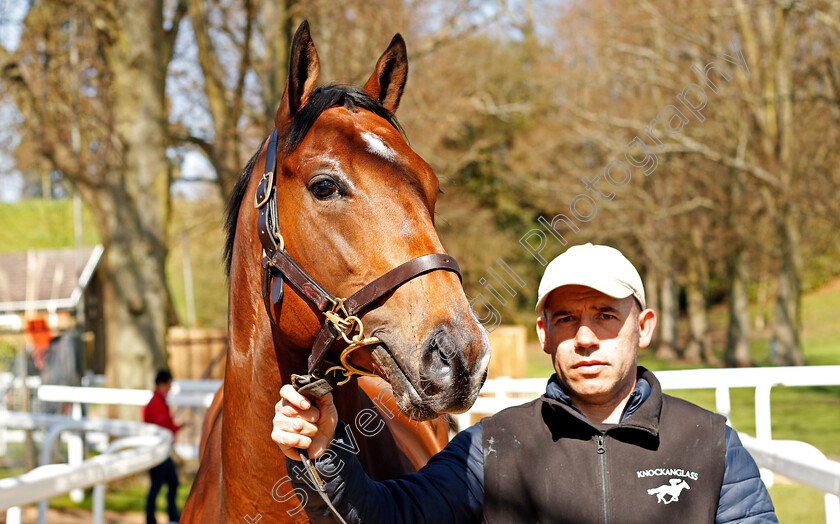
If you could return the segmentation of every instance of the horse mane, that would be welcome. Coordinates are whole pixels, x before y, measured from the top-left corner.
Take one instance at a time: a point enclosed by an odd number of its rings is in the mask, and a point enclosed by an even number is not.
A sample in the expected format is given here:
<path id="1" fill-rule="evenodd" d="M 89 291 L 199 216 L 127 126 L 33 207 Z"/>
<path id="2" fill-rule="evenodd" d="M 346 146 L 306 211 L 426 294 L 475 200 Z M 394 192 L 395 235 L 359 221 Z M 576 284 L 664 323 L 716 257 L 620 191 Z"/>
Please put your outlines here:
<path id="1" fill-rule="evenodd" d="M 348 86 L 332 84 L 316 88 L 292 120 L 291 124 L 280 136 L 285 154 L 293 152 L 300 144 L 319 116 L 330 107 L 342 106 L 355 113 L 360 107 L 383 118 L 405 138 L 404 130 L 391 111 L 362 91 Z M 255 163 L 262 150 L 262 144 L 246 165 L 232 191 L 227 207 L 225 224 L 226 240 L 224 250 L 225 272 L 229 277 L 233 253 L 233 247 L 239 213 Z"/>
<path id="2" fill-rule="evenodd" d="M 233 254 L 233 248 L 234 240 L 240 207 L 244 199 L 252 171 L 258 157 L 262 149 L 262 145 L 251 158 L 246 165 L 232 191 L 227 205 L 225 222 L 226 240 L 224 248 L 225 273 L 229 278 L 231 265 Z"/>

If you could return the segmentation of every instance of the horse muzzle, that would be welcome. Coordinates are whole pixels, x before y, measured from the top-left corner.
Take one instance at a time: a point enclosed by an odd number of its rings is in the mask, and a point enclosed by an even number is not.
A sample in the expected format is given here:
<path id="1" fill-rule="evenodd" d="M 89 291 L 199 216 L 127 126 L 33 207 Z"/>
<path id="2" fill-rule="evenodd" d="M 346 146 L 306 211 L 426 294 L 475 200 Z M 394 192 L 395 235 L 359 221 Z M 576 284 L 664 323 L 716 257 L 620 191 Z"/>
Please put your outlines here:
<path id="1" fill-rule="evenodd" d="M 427 420 L 445 413 L 461 413 L 470 408 L 474 402 L 486 377 L 490 349 L 488 340 L 483 328 L 464 330 L 447 322 L 442 322 L 420 343 L 401 350 L 406 345 L 397 343 L 395 337 L 384 331 L 375 333 L 383 342 L 373 348 L 372 356 L 377 368 L 392 386 L 399 407 L 406 415 L 418 420 Z"/>

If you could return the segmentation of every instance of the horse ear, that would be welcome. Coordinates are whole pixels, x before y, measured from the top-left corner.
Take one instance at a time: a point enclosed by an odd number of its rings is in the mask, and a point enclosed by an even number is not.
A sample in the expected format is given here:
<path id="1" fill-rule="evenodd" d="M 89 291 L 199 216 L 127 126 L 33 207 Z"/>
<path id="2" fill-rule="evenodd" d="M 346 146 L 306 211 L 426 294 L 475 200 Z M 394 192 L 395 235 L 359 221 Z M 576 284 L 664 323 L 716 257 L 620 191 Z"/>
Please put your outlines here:
<path id="1" fill-rule="evenodd" d="M 396 111 L 406 83 L 408 71 L 408 63 L 405 43 L 402 37 L 398 32 L 393 38 L 389 46 L 379 59 L 372 75 L 365 85 L 363 91 L 381 104 L 392 113 Z"/>
<path id="2" fill-rule="evenodd" d="M 298 28 L 293 38 L 289 56 L 289 71 L 283 95 L 275 119 L 275 128 L 279 130 L 288 126 L 294 116 L 305 103 L 312 91 L 320 71 L 320 66 L 317 52 L 311 38 L 308 21 L 304 20 Z"/>

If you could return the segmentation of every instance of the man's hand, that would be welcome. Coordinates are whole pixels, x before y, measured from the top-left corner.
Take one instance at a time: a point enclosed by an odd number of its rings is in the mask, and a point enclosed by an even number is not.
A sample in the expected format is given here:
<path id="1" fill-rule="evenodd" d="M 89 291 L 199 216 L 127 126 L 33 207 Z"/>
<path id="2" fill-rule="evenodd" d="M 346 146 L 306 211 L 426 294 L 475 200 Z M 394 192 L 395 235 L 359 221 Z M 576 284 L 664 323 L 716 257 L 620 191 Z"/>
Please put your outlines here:
<path id="1" fill-rule="evenodd" d="M 337 411 L 333 402 L 333 398 L 331 393 L 316 399 L 316 406 L 312 406 L 311 401 L 296 391 L 293 386 L 287 384 L 280 389 L 281 399 L 275 406 L 275 416 L 273 422 L 273 430 L 271 436 L 286 456 L 293 460 L 301 461 L 298 449 L 307 449 L 310 458 L 316 458 L 329 448 L 330 443 L 334 437 L 338 419 Z"/>

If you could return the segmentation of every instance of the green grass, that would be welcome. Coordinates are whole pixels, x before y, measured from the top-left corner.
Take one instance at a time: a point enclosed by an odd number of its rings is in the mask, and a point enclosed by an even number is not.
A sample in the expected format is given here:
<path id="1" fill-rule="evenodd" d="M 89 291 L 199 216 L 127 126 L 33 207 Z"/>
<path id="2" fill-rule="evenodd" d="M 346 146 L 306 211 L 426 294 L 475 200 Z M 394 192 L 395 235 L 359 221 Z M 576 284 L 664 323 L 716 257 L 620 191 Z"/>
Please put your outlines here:
<path id="1" fill-rule="evenodd" d="M 811 524 L 825 522 L 824 501 L 822 493 L 814 489 L 800 485 L 782 484 L 778 482 L 768 490 L 775 507 L 779 522 L 785 524 Z"/>
<path id="2" fill-rule="evenodd" d="M 34 199 L 15 204 L 0 204 L 0 252 L 21 252 L 30 249 L 73 247 L 75 242 L 73 205 L 72 200 L 51 200 Z M 83 205 L 83 244 L 88 247 L 100 242 L 91 214 Z"/>
<path id="3" fill-rule="evenodd" d="M 191 264 L 195 304 L 196 325 L 203 327 L 225 328 L 227 324 L 228 294 L 228 286 L 223 267 L 222 247 L 224 238 L 222 225 L 223 213 L 221 202 L 196 202 L 178 201 L 177 205 L 173 206 L 172 219 L 169 230 L 170 240 L 170 248 L 166 271 L 166 275 L 176 312 L 181 325 L 188 326 L 186 289 L 184 266 L 184 246 L 183 231 L 187 232 L 187 247 Z"/>
<path id="4" fill-rule="evenodd" d="M 840 363 L 840 319 L 836 316 L 840 308 L 840 286 L 830 285 L 826 288 L 806 295 L 802 299 L 803 318 L 803 350 L 807 363 L 813 365 L 827 365 Z"/>
<path id="5" fill-rule="evenodd" d="M 125 485 L 126 481 L 120 481 L 117 486 L 108 486 L 105 501 L 105 509 L 120 512 L 145 512 L 145 503 L 149 488 L 147 474 L 132 477 L 131 485 Z M 85 497 L 83 501 L 77 504 L 70 499 L 68 494 L 50 499 L 50 508 L 65 509 L 80 508 L 90 511 L 92 507 L 92 488 L 85 490 Z M 178 490 L 177 503 L 179 510 L 183 508 L 190 491 L 193 478 L 184 479 L 182 474 Z M 156 508 L 159 513 L 166 513 L 166 492 L 168 488 L 164 486 L 158 496 Z"/>

